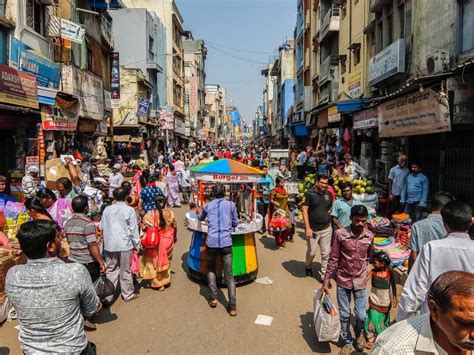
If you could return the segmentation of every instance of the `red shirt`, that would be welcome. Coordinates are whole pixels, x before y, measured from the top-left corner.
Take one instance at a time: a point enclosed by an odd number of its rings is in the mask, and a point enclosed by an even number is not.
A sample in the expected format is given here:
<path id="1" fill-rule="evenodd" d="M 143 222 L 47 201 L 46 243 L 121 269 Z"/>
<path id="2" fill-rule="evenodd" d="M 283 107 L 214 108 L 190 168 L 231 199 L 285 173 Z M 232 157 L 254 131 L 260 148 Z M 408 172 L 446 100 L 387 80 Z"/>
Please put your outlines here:
<path id="1" fill-rule="evenodd" d="M 218 158 L 221 159 L 222 159 L 223 155 L 223 154 L 220 150 L 217 154 Z"/>
<path id="2" fill-rule="evenodd" d="M 348 289 L 352 289 L 357 290 L 366 288 L 368 282 L 367 277 L 368 271 L 368 267 L 373 249 L 373 244 L 374 234 L 366 228 L 363 230 L 359 237 L 355 237 L 350 226 L 348 227 L 339 229 L 335 231 L 333 238 L 330 256 L 324 281 L 324 285 L 328 286 L 330 279 L 334 278 L 338 286 Z"/>
<path id="3" fill-rule="evenodd" d="M 228 151 L 227 150 L 224 154 L 224 156 L 226 159 L 230 159 L 231 157 L 231 153 Z"/>

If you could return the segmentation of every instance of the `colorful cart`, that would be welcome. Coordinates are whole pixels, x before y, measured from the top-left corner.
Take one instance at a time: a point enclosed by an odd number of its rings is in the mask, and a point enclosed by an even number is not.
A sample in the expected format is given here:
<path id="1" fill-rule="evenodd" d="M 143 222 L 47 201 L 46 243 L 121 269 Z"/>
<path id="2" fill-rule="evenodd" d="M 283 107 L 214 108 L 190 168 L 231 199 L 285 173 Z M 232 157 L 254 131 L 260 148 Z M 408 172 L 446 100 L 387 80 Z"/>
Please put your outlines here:
<path id="1" fill-rule="evenodd" d="M 241 284 L 249 283 L 257 277 L 258 269 L 258 263 L 255 239 L 255 233 L 261 229 L 263 224 L 263 217 L 256 212 L 256 184 L 263 176 L 264 172 L 231 159 L 223 159 L 191 168 L 191 174 L 197 182 L 197 193 L 195 199 L 199 206 L 203 207 L 207 199 L 206 192 L 212 187 L 212 183 L 220 182 L 226 185 L 226 191 L 231 199 L 239 206 L 245 206 L 240 210 L 241 222 L 235 229 L 233 233 L 233 263 L 232 268 L 236 283 Z M 207 263 L 207 248 L 205 242 L 205 236 L 207 232 L 207 223 L 199 221 L 195 212 L 188 212 L 186 216 L 188 228 L 193 231 L 188 260 L 188 271 L 190 276 L 198 280 L 206 281 Z M 216 273 L 219 282 L 223 284 L 222 262 L 218 260 Z"/>

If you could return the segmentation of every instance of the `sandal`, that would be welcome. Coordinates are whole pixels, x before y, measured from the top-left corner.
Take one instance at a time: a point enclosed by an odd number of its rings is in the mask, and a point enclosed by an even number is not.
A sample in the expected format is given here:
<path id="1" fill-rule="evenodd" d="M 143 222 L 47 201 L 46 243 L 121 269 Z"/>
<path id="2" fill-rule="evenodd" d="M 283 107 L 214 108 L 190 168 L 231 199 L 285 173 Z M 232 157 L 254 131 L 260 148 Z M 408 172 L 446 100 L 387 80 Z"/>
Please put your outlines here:
<path id="1" fill-rule="evenodd" d="M 217 300 L 214 298 L 210 298 L 208 301 L 209 306 L 212 308 L 216 308 L 217 306 Z"/>
<path id="2" fill-rule="evenodd" d="M 236 308 L 234 307 L 228 307 L 227 310 L 228 314 L 232 317 L 238 316 L 237 315 Z"/>

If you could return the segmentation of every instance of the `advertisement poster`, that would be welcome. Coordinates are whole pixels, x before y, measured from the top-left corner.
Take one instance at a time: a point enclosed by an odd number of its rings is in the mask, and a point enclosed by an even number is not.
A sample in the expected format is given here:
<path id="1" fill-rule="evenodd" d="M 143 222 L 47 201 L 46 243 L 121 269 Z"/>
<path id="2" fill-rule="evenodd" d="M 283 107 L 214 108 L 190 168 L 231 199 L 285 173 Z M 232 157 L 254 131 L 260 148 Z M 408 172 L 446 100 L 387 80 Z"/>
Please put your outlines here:
<path id="1" fill-rule="evenodd" d="M 400 137 L 445 132 L 451 130 L 448 97 L 438 93 L 431 89 L 426 89 L 422 92 L 416 92 L 381 104 L 378 109 L 379 119 L 379 135 L 381 138 L 392 137 Z"/>
<path id="2" fill-rule="evenodd" d="M 136 115 L 140 117 L 144 118 L 148 117 L 149 107 L 150 109 L 151 103 L 147 98 L 141 97 L 139 102 L 138 105 Z"/>
<path id="3" fill-rule="evenodd" d="M 161 129 L 166 130 L 174 130 L 174 109 L 170 107 L 165 107 L 160 109 L 160 122 L 159 122 Z"/>
<path id="4" fill-rule="evenodd" d="M 191 77 L 188 79 L 189 83 L 189 106 L 190 114 L 196 114 L 198 110 L 198 78 L 196 77 Z"/>
<path id="5" fill-rule="evenodd" d="M 41 114 L 43 129 L 46 131 L 54 130 L 57 131 L 75 131 L 77 127 L 78 118 L 72 117 L 67 117 L 63 114 L 59 108 L 46 105 L 41 105 Z"/>
<path id="6" fill-rule="evenodd" d="M 40 107 L 37 98 L 37 85 L 35 77 L 25 73 L 20 72 L 15 69 L 5 65 L 0 65 L 0 102 L 37 109 Z"/>
<path id="7" fill-rule="evenodd" d="M 119 52 L 111 52 L 111 92 L 112 108 L 118 108 L 120 99 L 120 69 Z"/>
<path id="8" fill-rule="evenodd" d="M 31 50 L 20 49 L 19 54 L 19 61 L 18 70 L 36 77 L 38 87 L 39 86 L 54 89 L 59 89 L 60 73 L 60 64 L 54 62 L 46 58 Z"/>

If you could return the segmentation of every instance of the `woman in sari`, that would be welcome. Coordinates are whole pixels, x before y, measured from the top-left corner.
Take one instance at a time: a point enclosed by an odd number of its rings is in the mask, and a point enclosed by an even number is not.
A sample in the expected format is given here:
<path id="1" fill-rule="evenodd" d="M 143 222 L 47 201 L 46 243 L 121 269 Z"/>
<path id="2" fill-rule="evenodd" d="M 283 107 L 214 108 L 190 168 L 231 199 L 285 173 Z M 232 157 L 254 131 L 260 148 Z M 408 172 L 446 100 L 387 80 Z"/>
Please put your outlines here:
<path id="1" fill-rule="evenodd" d="M 170 165 L 169 169 L 169 173 L 166 176 L 166 182 L 168 189 L 168 202 L 169 206 L 174 207 L 180 207 L 181 205 L 179 194 L 179 177 L 173 165 Z"/>
<path id="2" fill-rule="evenodd" d="M 150 280 L 150 285 L 152 289 L 157 289 L 160 291 L 164 291 L 166 287 L 169 287 L 171 283 L 171 264 L 173 248 L 176 238 L 177 233 L 176 222 L 173 212 L 166 208 L 166 199 L 163 195 L 155 196 L 155 205 L 156 209 L 148 212 L 142 219 L 142 228 L 144 229 L 156 227 L 159 234 L 159 242 L 158 247 L 152 248 L 145 248 L 140 264 L 140 274 L 143 279 Z"/>
<path id="3" fill-rule="evenodd" d="M 38 191 L 37 196 L 40 199 L 41 203 L 46 209 L 50 215 L 62 230 L 63 229 L 64 223 L 72 213 L 71 210 L 71 201 L 66 199 L 61 198 L 57 198 L 53 191 L 47 188 Z"/>
<path id="4" fill-rule="evenodd" d="M 281 177 L 276 177 L 276 187 L 270 191 L 270 204 L 271 220 L 269 224 L 270 228 L 271 234 L 275 236 L 276 248 L 285 247 L 285 241 L 287 240 L 291 227 L 291 223 L 289 219 L 288 198 L 288 193 L 284 186 L 285 184 L 285 179 Z"/>

